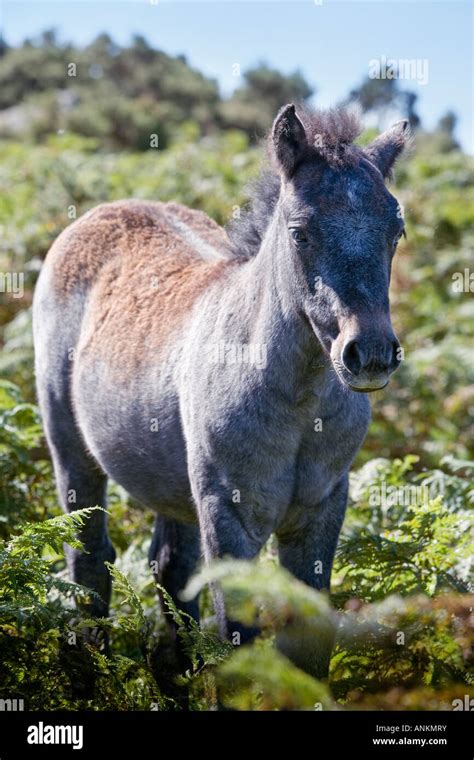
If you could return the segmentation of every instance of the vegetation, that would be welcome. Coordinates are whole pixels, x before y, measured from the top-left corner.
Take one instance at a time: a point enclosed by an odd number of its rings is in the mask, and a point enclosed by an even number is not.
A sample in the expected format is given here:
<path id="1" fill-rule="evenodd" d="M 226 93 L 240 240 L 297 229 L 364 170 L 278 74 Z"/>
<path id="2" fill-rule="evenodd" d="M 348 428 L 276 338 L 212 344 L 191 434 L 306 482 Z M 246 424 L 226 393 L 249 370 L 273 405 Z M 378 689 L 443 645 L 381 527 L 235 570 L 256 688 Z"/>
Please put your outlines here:
<path id="1" fill-rule="evenodd" d="M 120 50 L 104 35 L 84 50 L 75 50 L 47 35 L 14 51 L 0 44 L 0 273 L 24 275 L 16 291 L 4 286 L 0 295 L 0 617 L 0 698 L 23 698 L 30 709 L 181 709 L 174 686 L 166 683 L 165 632 L 147 559 L 152 517 L 140 511 L 115 484 L 110 487 L 110 531 L 118 556 L 113 573 L 114 591 L 110 621 L 90 621 L 73 602 L 92 593 L 68 581 L 62 542 L 77 546 L 76 530 L 91 512 L 61 515 L 35 402 L 30 315 L 32 293 L 41 262 L 54 237 L 72 220 L 99 202 L 129 196 L 175 200 L 205 211 L 223 225 L 245 204 L 245 186 L 258 170 L 260 155 L 252 141 L 264 132 L 281 100 L 308 98 L 312 90 L 299 74 L 287 78 L 263 65 L 247 74 L 232 99 L 222 101 L 215 85 L 185 63 L 150 48 L 143 38 Z M 454 114 L 446 114 L 434 133 L 417 132 L 416 150 L 401 163 L 395 191 L 405 207 L 408 240 L 400 245 L 393 273 L 392 299 L 394 323 L 406 355 L 388 390 L 374 397 L 374 421 L 351 478 L 351 499 L 336 559 L 331 599 L 306 588 L 278 567 L 273 540 L 256 563 L 222 561 L 191 579 L 188 595 L 219 577 L 234 619 L 258 623 L 263 633 L 250 647 L 233 647 L 217 639 L 209 597 L 204 593 L 202 627 L 190 626 L 168 599 L 168 614 L 174 617 L 191 662 L 179 685 L 189 691 L 191 710 L 210 709 L 218 698 L 233 709 L 452 709 L 453 700 L 474 694 L 472 590 L 473 519 L 472 504 L 474 382 L 472 356 L 473 305 L 468 256 L 474 241 L 474 167 L 453 138 Z M 304 627 L 313 636 L 336 635 L 329 680 L 323 684 L 298 670 L 274 650 L 275 632 Z M 386 106 L 389 96 L 364 88 L 365 110 Z M 97 648 L 89 632 L 97 627 L 108 630 L 110 653 Z M 65 86 L 65 64 L 76 61 L 78 76 Z M 397 102 L 414 103 L 391 84 Z M 158 147 L 150 147 L 150 133 L 159 135 Z"/>

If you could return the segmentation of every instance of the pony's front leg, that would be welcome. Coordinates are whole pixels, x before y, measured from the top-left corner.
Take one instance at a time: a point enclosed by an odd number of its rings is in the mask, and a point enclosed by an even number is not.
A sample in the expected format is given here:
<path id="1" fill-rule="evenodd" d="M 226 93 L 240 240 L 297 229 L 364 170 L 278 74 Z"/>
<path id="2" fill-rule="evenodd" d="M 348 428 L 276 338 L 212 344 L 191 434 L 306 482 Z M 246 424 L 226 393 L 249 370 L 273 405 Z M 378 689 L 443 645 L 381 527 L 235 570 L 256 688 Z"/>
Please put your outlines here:
<path id="1" fill-rule="evenodd" d="M 195 480 L 193 490 L 198 512 L 201 536 L 201 540 L 205 562 L 209 563 L 219 558 L 229 556 L 239 559 L 245 559 L 249 560 L 255 558 L 262 547 L 262 542 L 249 534 L 237 512 L 236 508 L 229 495 L 219 488 L 209 490 L 198 487 Z M 211 585 L 217 619 L 221 635 L 235 644 L 242 644 L 251 639 L 258 633 L 258 629 L 244 626 L 238 622 L 227 619 L 222 592 L 216 584 Z"/>
<path id="2" fill-rule="evenodd" d="M 294 505 L 285 522 L 277 532 L 279 558 L 281 565 L 290 571 L 295 577 L 317 590 L 329 591 L 331 574 L 336 547 L 346 508 L 348 489 L 348 479 L 345 475 L 330 494 L 319 503 L 309 509 L 304 509 Z M 317 678 L 327 678 L 334 637 L 332 623 L 326 625 L 322 622 L 319 639 L 315 640 L 313 627 L 302 624 L 298 630 L 295 625 L 280 632 L 277 638 L 278 648 L 297 666 Z"/>

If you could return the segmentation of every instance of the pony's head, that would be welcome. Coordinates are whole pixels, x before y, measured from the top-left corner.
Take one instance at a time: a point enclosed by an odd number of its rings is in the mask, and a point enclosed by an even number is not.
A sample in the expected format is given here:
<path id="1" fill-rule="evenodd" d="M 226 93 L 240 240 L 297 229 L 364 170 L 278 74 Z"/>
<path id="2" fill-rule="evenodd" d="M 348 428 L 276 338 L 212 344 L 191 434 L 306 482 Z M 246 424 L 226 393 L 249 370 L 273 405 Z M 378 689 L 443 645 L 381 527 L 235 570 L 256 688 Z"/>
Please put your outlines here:
<path id="1" fill-rule="evenodd" d="M 408 125 L 406 121 L 399 122 L 364 149 L 352 144 L 359 131 L 356 116 L 346 111 L 330 111 L 324 114 L 302 114 L 301 121 L 293 105 L 286 105 L 278 114 L 271 133 L 271 149 L 280 179 L 280 188 L 273 219 L 277 226 L 276 255 L 284 258 L 292 295 L 296 306 L 308 322 L 327 353 L 340 380 L 352 390 L 365 392 L 383 388 L 400 362 L 400 347 L 390 322 L 389 287 L 392 261 L 398 242 L 404 231 L 404 223 L 399 204 L 384 183 L 407 139 Z"/>

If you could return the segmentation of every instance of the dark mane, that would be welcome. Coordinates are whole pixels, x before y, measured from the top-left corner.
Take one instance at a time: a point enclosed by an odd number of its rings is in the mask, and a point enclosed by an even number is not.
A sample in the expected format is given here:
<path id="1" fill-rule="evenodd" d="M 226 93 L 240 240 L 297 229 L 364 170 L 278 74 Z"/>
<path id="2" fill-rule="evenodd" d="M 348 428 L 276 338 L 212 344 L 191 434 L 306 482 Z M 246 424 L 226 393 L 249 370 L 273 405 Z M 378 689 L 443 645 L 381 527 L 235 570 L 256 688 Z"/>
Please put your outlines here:
<path id="1" fill-rule="evenodd" d="M 280 191 L 280 176 L 267 164 L 261 170 L 260 174 L 249 187 L 247 192 L 249 199 L 247 207 L 241 213 L 240 218 L 234 220 L 227 226 L 227 231 L 230 242 L 231 254 L 235 257 L 241 259 L 247 259 L 255 256 L 258 252 L 266 230 L 276 205 Z"/>
<path id="2" fill-rule="evenodd" d="M 296 111 L 304 126 L 309 147 L 308 157 L 319 158 L 335 168 L 342 168 L 354 165 L 361 150 L 352 143 L 362 131 L 360 121 L 354 112 L 340 108 L 323 111 L 311 111 L 300 106 Z M 241 259 L 247 259 L 256 255 L 259 249 L 269 222 L 274 211 L 280 193 L 280 176 L 273 167 L 271 157 L 271 142 L 268 137 L 267 160 L 264 164 L 259 176 L 250 186 L 248 191 L 249 203 L 239 218 L 232 221 L 227 228 L 232 256 Z"/>

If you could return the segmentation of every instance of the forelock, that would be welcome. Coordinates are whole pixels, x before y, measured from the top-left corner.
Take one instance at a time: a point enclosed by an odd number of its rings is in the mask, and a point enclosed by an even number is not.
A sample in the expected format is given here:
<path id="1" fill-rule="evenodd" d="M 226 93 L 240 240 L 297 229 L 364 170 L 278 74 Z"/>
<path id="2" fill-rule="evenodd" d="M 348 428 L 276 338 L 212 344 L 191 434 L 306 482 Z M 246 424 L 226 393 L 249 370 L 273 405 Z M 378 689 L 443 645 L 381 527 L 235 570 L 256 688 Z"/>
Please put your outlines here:
<path id="1" fill-rule="evenodd" d="M 360 119 L 354 111 L 341 108 L 336 108 L 325 111 L 312 111 L 303 107 L 298 109 L 298 114 L 305 128 L 307 141 L 311 151 L 334 168 L 356 165 L 362 150 L 353 144 L 354 140 L 359 136 L 362 130 Z"/>

